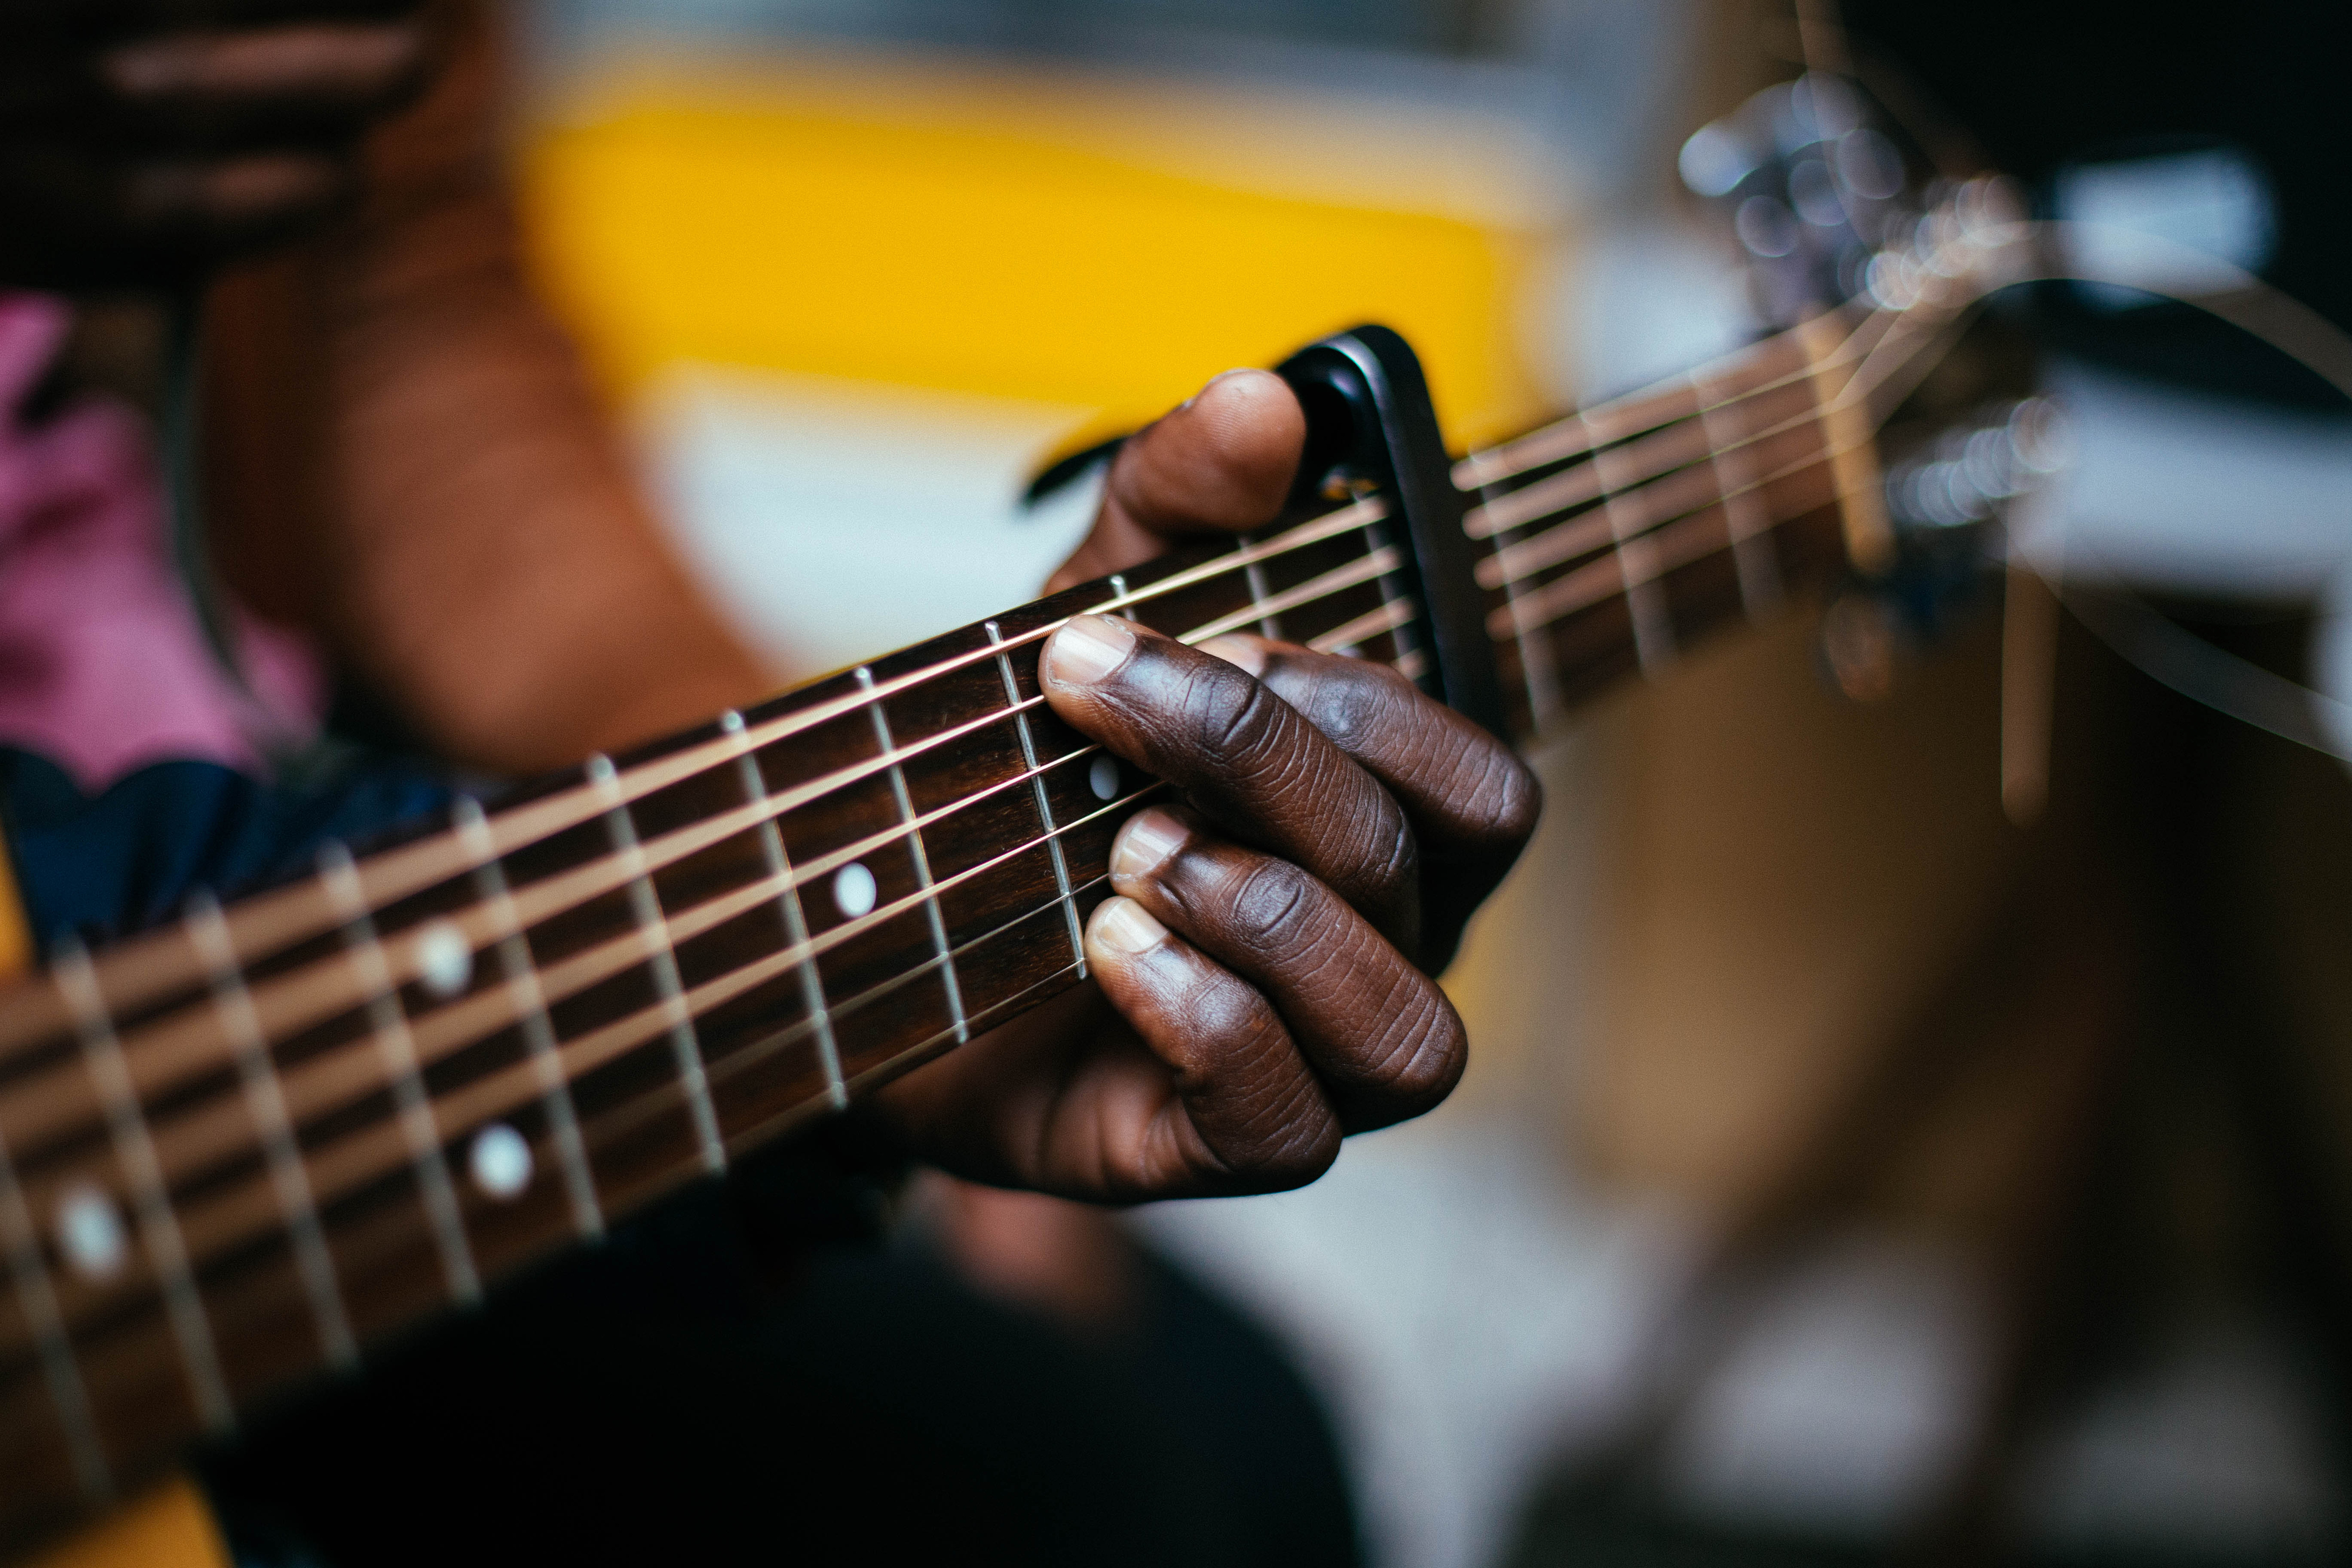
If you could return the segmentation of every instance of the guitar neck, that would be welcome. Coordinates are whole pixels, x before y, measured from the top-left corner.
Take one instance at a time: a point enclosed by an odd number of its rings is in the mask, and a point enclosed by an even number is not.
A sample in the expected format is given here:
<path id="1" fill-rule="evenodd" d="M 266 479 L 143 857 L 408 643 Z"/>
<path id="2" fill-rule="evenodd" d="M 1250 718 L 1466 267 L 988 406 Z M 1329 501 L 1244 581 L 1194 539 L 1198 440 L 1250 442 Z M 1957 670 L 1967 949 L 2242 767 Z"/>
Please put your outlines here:
<path id="1" fill-rule="evenodd" d="M 1539 735 L 1580 701 L 1633 675 L 1656 677 L 1687 647 L 1728 622 L 1771 616 L 1791 595 L 1850 569 L 1881 570 L 1892 551 L 1871 442 L 1875 422 L 1867 405 L 1841 403 L 1856 363 L 1881 338 L 1874 321 L 1832 314 L 1676 378 L 1461 459 L 1454 468 L 1477 555 L 1476 574 L 1513 730 L 1521 740 Z"/>
<path id="2" fill-rule="evenodd" d="M 363 858 L 331 850 L 310 877 L 226 908 L 201 902 L 180 921 L 96 955 L 68 948 L 0 1011 L 0 1544 L 119 1496 L 196 1435 L 227 1433 L 257 1398 L 320 1369 L 352 1366 L 370 1342 L 455 1305 L 539 1255 L 599 1236 L 621 1215 L 1081 982 L 1083 921 L 1107 892 L 1107 851 L 1118 823 L 1157 786 L 1059 722 L 1039 696 L 1036 646 L 1072 613 L 1116 613 L 1189 640 L 1244 629 L 1428 675 L 1433 656 L 1397 517 L 1373 494 L 1217 552 L 1171 557 L 956 631 L 615 762 L 604 759 Z M 1875 549 L 1865 442 L 1841 418 L 1830 373 L 1854 323 L 1777 338 L 1676 384 L 1593 409 L 1460 462 L 1454 469 L 1506 704 L 1522 738 L 1623 673 L 1654 670 L 1714 622 L 1767 612 L 1800 583 Z"/>

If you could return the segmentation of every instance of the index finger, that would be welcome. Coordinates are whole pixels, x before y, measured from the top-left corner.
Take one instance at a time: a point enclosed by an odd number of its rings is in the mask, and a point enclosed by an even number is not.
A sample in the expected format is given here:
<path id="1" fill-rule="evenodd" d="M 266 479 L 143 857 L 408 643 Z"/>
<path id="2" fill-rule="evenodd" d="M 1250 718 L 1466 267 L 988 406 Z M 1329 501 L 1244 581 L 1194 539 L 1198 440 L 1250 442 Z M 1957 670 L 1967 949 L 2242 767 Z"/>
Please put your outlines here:
<path id="1" fill-rule="evenodd" d="M 1059 717 L 1138 765 L 1183 789 L 1193 806 L 1235 837 L 1308 870 L 1408 952 L 1417 946 L 1419 909 L 1416 844 L 1407 816 L 1381 784 L 1292 708 L 1235 665 L 1112 616 L 1073 616 L 1046 644 L 1038 666 L 1044 694 Z"/>

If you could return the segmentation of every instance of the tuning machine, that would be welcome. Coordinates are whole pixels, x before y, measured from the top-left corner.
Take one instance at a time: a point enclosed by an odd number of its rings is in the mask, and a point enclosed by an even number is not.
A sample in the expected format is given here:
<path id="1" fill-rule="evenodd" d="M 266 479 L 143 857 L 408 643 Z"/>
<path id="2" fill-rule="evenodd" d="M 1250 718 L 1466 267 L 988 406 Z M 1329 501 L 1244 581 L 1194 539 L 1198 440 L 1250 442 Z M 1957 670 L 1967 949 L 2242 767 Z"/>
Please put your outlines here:
<path id="1" fill-rule="evenodd" d="M 1722 206 L 1747 259 L 1756 307 L 1765 322 L 1784 328 L 1865 290 L 1871 259 L 1885 246 L 1906 242 L 1931 204 L 1914 174 L 1922 163 L 1906 149 L 1856 84 L 1840 77 L 1813 73 L 1759 92 L 1733 113 L 1701 128 L 1685 142 L 1678 160 L 1682 179 L 1693 193 Z"/>

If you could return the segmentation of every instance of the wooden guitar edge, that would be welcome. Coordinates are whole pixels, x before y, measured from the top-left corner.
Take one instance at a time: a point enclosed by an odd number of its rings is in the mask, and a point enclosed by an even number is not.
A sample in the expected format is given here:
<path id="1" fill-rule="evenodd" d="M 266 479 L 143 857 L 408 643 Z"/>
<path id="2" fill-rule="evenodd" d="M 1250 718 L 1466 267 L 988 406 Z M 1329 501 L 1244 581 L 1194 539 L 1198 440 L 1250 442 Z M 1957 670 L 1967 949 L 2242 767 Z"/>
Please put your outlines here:
<path id="1" fill-rule="evenodd" d="M 26 1568 L 233 1568 L 232 1560 L 205 1497 L 192 1480 L 181 1476 L 164 1483 L 30 1561 Z"/>

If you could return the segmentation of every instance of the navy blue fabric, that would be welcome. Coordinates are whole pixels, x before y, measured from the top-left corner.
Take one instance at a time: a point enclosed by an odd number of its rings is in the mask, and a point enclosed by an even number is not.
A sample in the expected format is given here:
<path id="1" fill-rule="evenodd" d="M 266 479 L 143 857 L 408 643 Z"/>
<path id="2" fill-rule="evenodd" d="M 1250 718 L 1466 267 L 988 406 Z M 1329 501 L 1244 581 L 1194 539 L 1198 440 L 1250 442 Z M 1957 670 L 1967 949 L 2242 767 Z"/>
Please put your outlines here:
<path id="1" fill-rule="evenodd" d="M 0 805 L 35 941 L 43 951 L 69 934 L 95 942 L 173 919 L 199 887 L 227 895 L 303 869 L 330 839 L 362 840 L 427 816 L 448 805 L 455 793 L 449 783 L 408 760 L 369 756 L 306 788 L 273 786 L 209 762 L 169 762 L 142 768 L 92 798 L 52 762 L 32 753 L 0 747 Z"/>

